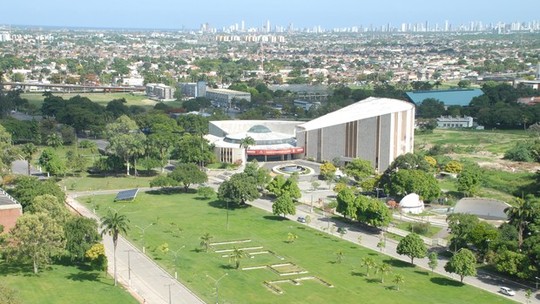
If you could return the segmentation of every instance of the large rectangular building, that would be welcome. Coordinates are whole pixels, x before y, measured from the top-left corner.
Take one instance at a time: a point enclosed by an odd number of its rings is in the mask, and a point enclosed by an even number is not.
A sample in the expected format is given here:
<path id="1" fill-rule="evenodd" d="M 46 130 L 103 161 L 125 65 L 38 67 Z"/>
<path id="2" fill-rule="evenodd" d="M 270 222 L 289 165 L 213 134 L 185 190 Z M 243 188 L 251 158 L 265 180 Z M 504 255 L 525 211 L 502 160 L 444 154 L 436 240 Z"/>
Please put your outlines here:
<path id="1" fill-rule="evenodd" d="M 208 88 L 206 91 L 206 98 L 211 100 L 216 104 L 223 107 L 230 107 L 234 99 L 235 100 L 240 100 L 244 99 L 249 102 L 251 101 L 251 97 L 250 93 L 246 92 L 232 90 L 226 89 L 212 89 Z"/>
<path id="2" fill-rule="evenodd" d="M 296 130 L 297 145 L 304 148 L 304 157 L 318 161 L 331 161 L 337 158 L 345 162 L 358 158 L 370 161 L 374 168 L 379 172 L 383 172 L 397 156 L 414 151 L 414 127 L 415 105 L 409 102 L 395 99 L 371 97 L 298 126 Z"/>

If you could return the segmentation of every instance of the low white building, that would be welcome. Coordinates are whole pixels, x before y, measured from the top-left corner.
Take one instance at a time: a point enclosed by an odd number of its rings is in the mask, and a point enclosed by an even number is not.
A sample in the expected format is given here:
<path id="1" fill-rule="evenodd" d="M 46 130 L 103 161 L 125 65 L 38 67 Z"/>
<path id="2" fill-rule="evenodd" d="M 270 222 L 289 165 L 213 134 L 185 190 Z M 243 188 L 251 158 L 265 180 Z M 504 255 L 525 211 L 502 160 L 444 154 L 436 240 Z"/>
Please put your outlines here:
<path id="1" fill-rule="evenodd" d="M 419 214 L 423 212 L 424 208 L 424 203 L 420 198 L 418 194 L 415 193 L 411 193 L 402 198 L 399 204 L 399 207 L 402 213 L 404 213 Z"/>
<path id="2" fill-rule="evenodd" d="M 437 127 L 440 128 L 470 128 L 474 126 L 474 121 L 472 117 L 468 116 L 458 117 L 446 116 L 442 116 L 438 118 L 437 119 Z"/>

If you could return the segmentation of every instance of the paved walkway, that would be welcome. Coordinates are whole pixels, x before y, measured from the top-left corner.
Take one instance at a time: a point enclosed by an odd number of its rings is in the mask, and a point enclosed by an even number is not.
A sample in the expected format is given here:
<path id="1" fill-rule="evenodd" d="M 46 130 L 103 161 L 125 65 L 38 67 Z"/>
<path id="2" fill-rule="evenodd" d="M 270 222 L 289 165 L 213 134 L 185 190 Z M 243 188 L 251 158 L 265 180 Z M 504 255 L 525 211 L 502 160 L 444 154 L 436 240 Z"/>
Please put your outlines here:
<path id="1" fill-rule="evenodd" d="M 129 290 L 139 302 L 153 304 L 164 304 L 168 303 L 179 304 L 194 304 L 205 303 L 186 287 L 180 283 L 136 247 L 120 235 L 116 251 L 117 257 L 117 272 L 119 282 Z M 68 204 L 83 216 L 100 220 L 97 216 L 76 200 L 76 197 L 84 193 L 78 194 L 69 194 L 67 200 Z M 103 239 L 109 264 L 109 272 L 112 277 L 114 274 L 113 269 L 113 245 L 112 238 L 108 235 L 104 235 Z M 109 191 L 102 191 L 98 194 L 117 193 L 118 189 Z"/>

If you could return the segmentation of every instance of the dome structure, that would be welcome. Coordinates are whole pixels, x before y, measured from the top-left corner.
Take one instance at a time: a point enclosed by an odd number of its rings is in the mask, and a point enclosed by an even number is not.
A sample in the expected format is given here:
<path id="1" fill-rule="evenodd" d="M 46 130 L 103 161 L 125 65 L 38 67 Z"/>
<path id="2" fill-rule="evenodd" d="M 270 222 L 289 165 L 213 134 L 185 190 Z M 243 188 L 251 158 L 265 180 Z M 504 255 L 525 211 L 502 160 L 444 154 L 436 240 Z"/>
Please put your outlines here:
<path id="1" fill-rule="evenodd" d="M 414 193 L 411 193 L 402 198 L 402 199 L 399 204 L 399 208 L 400 208 L 402 212 L 407 213 L 418 214 L 424 211 L 424 203 L 420 198 L 418 194 Z"/>

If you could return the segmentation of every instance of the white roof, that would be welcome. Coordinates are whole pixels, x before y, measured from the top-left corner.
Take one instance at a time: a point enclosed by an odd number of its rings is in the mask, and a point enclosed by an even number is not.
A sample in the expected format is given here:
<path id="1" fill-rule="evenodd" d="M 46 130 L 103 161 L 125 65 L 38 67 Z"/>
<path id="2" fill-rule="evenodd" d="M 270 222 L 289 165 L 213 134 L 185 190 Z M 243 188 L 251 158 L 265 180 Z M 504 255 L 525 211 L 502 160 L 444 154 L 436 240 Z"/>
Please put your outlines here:
<path id="1" fill-rule="evenodd" d="M 383 115 L 391 113 L 409 110 L 415 107 L 412 103 L 400 100 L 387 98 L 369 97 L 369 98 L 359 101 L 353 104 L 315 119 L 300 125 L 299 126 L 307 131 L 345 123 Z"/>
<path id="2" fill-rule="evenodd" d="M 423 207 L 424 205 L 423 201 L 421 200 L 420 199 L 418 194 L 414 193 L 411 193 L 407 195 L 400 201 L 399 206 L 402 208 L 414 208 Z"/>

